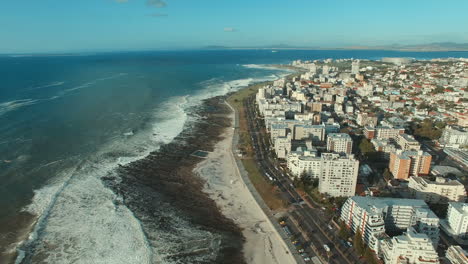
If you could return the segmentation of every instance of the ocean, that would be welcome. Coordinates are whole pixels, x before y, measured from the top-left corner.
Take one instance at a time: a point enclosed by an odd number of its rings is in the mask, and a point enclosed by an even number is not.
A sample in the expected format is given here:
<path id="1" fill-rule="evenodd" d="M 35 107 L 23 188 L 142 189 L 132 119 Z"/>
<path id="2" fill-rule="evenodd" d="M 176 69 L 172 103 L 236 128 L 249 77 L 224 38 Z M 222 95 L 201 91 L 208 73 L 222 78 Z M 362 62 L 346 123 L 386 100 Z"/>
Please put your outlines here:
<path id="1" fill-rule="evenodd" d="M 216 236 L 208 230 L 198 228 L 191 223 L 191 219 L 169 203 L 164 203 L 164 210 L 157 210 L 147 214 L 137 213 L 128 206 L 115 186 L 125 184 L 117 172 L 119 168 L 140 160 L 171 142 L 185 129 L 202 118 L 192 113 L 206 99 L 232 92 L 253 83 L 276 79 L 291 72 L 265 66 L 269 64 L 287 63 L 297 59 L 307 60 L 333 58 L 379 59 L 383 57 L 413 57 L 419 59 L 450 57 L 468 57 L 468 52 L 336 51 L 307 51 L 281 50 L 275 53 L 268 50 L 201 50 L 195 51 L 166 51 L 84 54 L 56 56 L 0 56 L 0 227 L 0 246 L 3 253 L 17 253 L 16 263 L 29 263 L 33 256 L 40 256 L 43 263 L 187 263 L 187 259 L 174 257 L 170 249 L 178 238 L 164 231 L 164 226 L 141 224 L 163 217 L 168 221 L 177 222 L 177 234 L 188 239 Z M 202 263 L 216 252 L 198 255 L 195 263 Z M 32 229 L 23 240 L 21 232 Z M 117 183 L 113 185 L 106 181 L 110 176 Z M 33 219 L 35 226 L 28 228 Z"/>

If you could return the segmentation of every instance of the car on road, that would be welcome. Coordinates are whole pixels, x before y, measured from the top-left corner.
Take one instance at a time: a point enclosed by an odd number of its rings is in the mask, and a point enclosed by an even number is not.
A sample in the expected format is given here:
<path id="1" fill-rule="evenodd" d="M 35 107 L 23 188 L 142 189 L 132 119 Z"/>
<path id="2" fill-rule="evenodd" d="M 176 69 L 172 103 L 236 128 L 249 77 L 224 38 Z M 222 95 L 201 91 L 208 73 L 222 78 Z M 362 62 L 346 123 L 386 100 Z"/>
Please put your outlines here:
<path id="1" fill-rule="evenodd" d="M 333 230 L 332 226 L 330 225 L 326 226 L 331 230 Z"/>
<path id="2" fill-rule="evenodd" d="M 329 246 L 326 244 L 323 245 L 323 246 L 325 250 L 325 251 L 330 252 L 331 251 Z"/>
<path id="3" fill-rule="evenodd" d="M 350 248 L 352 247 L 352 244 L 348 241 L 346 241 L 346 245 Z"/>

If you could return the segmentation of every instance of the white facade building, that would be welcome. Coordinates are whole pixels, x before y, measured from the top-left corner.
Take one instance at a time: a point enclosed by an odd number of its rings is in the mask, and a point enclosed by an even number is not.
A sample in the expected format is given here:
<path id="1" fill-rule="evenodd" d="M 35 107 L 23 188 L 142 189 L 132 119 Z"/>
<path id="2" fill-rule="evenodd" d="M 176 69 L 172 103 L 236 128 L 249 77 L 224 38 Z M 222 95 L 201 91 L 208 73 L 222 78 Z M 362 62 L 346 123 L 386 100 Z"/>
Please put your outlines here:
<path id="1" fill-rule="evenodd" d="M 318 188 L 319 192 L 327 194 L 333 197 L 338 197 L 342 196 L 346 197 L 353 196 L 355 192 L 357 181 L 359 166 L 359 161 L 354 158 L 354 155 L 343 156 L 333 153 L 322 153 L 321 160 L 321 168 L 319 176 L 319 184 Z"/>
<path id="2" fill-rule="evenodd" d="M 352 153 L 352 148 L 353 142 L 349 134 L 343 133 L 329 133 L 327 137 L 327 150 L 332 152 L 350 154 Z"/>
<path id="3" fill-rule="evenodd" d="M 438 255 L 429 237 L 423 233 L 417 233 L 413 228 L 409 228 L 405 234 L 388 239 L 381 240 L 381 256 L 385 263 L 386 264 L 431 264 L 440 263 Z"/>
<path id="4" fill-rule="evenodd" d="M 439 219 L 429 208 L 423 200 L 392 198 L 368 197 L 355 196 L 347 199 L 341 210 L 341 214 L 340 219 L 354 232 L 361 231 L 364 242 L 374 251 L 378 251 L 379 245 L 379 241 L 383 236 L 385 232 L 400 232 L 406 230 L 410 227 L 414 227 L 418 231 L 427 235 L 432 241 L 434 245 L 437 245 L 439 238 Z"/>
<path id="5" fill-rule="evenodd" d="M 408 186 L 411 191 L 412 195 L 417 199 L 422 199 L 429 203 L 438 203 L 450 201 L 460 202 L 464 202 L 466 197 L 466 192 L 465 188 L 463 184 L 456 180 L 448 180 L 442 177 L 437 177 L 435 181 L 431 181 L 424 177 L 413 176 L 409 178 L 409 182 Z"/>
<path id="6" fill-rule="evenodd" d="M 461 240 L 468 240 L 468 204 L 466 203 L 453 202 L 449 202 L 449 206 L 447 211 L 447 215 L 446 219 L 442 223 L 442 227 L 448 234 L 456 239 Z"/>
<path id="7" fill-rule="evenodd" d="M 439 142 L 447 147 L 453 147 L 457 148 L 461 147 L 466 146 L 468 145 L 468 131 L 466 131 L 460 128 L 448 127 L 444 130 Z"/>
<path id="8" fill-rule="evenodd" d="M 467 252 L 464 250 L 459 246 L 453 246 L 453 245 L 449 247 L 446 252 L 446 257 L 450 262 L 452 264 L 468 264 L 468 259 Z"/>

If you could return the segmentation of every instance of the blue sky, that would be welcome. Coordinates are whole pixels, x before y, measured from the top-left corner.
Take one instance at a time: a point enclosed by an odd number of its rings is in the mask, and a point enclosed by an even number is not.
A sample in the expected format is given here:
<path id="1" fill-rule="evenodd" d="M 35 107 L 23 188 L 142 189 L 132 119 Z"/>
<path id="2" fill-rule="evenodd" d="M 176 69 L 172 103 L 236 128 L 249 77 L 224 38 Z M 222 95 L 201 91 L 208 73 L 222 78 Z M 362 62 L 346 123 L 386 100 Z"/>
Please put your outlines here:
<path id="1" fill-rule="evenodd" d="M 332 47 L 355 45 L 413 44 L 436 42 L 451 42 L 468 43 L 468 0 L 441 1 L 437 0 L 284 0 L 71 0 L 44 0 L 38 1 L 0 0 L 0 53 L 38 52 L 99 51 L 194 48 L 210 45 L 239 46 L 266 46 L 282 44 L 297 46 L 309 46 Z"/>

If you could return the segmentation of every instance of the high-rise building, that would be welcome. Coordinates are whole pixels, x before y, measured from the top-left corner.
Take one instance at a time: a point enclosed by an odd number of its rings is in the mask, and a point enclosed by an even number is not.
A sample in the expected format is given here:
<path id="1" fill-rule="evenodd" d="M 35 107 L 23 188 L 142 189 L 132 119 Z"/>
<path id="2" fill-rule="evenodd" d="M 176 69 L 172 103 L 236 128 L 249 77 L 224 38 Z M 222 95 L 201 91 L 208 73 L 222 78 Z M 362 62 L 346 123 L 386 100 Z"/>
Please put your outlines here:
<path id="1" fill-rule="evenodd" d="M 449 202 L 449 204 L 447 212 L 447 216 L 445 220 L 440 223 L 442 223 L 441 227 L 451 236 L 456 239 L 463 240 L 468 240 L 468 203 L 453 202 Z"/>
<path id="2" fill-rule="evenodd" d="M 352 153 L 352 148 L 353 142 L 351 138 L 348 134 L 344 133 L 329 133 L 327 137 L 327 150 L 332 152 L 350 154 Z"/>
<path id="3" fill-rule="evenodd" d="M 360 68 L 360 61 L 358 60 L 354 61 L 352 63 L 351 73 L 354 74 L 358 74 L 360 69 L 359 66 Z"/>
<path id="4" fill-rule="evenodd" d="M 335 197 L 339 197 L 341 196 L 345 197 L 354 196 L 357 182 L 359 166 L 359 161 L 354 158 L 354 155 L 342 156 L 335 153 L 322 153 L 321 160 L 322 164 L 319 176 L 319 184 L 318 188 L 319 192 Z"/>
<path id="5" fill-rule="evenodd" d="M 464 202 L 466 198 L 466 192 L 465 188 L 463 184 L 456 180 L 449 180 L 442 177 L 437 177 L 435 181 L 432 181 L 424 177 L 413 176 L 409 178 L 409 182 L 408 186 L 412 193 L 414 197 L 418 199 L 422 199 L 429 203 L 438 203 L 450 201 L 459 202 Z"/>
<path id="6" fill-rule="evenodd" d="M 430 171 L 432 156 L 426 152 L 422 151 L 408 151 L 398 150 L 395 152 L 390 154 L 389 170 L 393 175 L 395 179 L 408 179 L 409 176 L 415 176 L 428 175 Z"/>
<path id="7" fill-rule="evenodd" d="M 413 228 L 409 228 L 405 234 L 391 238 L 385 239 L 380 242 L 381 256 L 385 264 L 426 264 L 435 264 L 440 263 L 439 258 L 434 246 L 431 242 L 431 240 L 425 233 L 417 233 Z"/>
<path id="8" fill-rule="evenodd" d="M 431 211 L 426 203 L 422 200 L 391 198 L 369 197 L 354 196 L 347 199 L 342 208 L 340 219 L 354 232 L 360 231 L 364 241 L 372 250 L 377 251 L 379 240 L 385 237 L 385 232 L 391 233 L 404 231 L 410 227 L 414 227 L 419 232 L 427 234 L 436 246 L 439 239 L 439 218 Z"/>
<path id="9" fill-rule="evenodd" d="M 330 67 L 327 65 L 323 65 L 322 70 L 322 74 L 327 75 L 329 74 Z"/>
<path id="10" fill-rule="evenodd" d="M 446 257 L 450 262 L 452 264 L 468 264 L 468 259 L 467 252 L 457 245 L 457 246 L 452 245 L 452 246 L 449 247 L 446 252 Z"/>

